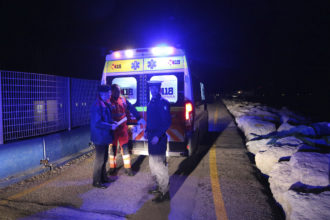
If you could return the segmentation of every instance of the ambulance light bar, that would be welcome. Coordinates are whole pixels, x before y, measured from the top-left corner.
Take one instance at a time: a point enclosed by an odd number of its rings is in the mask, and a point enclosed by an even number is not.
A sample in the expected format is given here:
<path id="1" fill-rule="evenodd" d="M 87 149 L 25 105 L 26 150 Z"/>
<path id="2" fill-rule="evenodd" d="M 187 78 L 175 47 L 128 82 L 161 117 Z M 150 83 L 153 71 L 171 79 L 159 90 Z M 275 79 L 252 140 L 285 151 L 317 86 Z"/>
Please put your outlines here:
<path id="1" fill-rule="evenodd" d="M 119 51 L 115 52 L 114 53 L 115 58 L 120 58 L 121 56 L 121 55 Z"/>
<path id="2" fill-rule="evenodd" d="M 133 50 L 125 50 L 125 56 L 128 58 L 132 58 L 134 54 Z"/>
<path id="3" fill-rule="evenodd" d="M 109 60 L 113 59 L 114 60 L 121 59 L 125 59 L 138 58 L 146 56 L 168 56 L 175 55 L 173 54 L 179 55 L 183 54 L 182 50 L 169 46 L 159 46 L 157 47 L 149 48 L 131 49 L 114 51 L 114 52 L 111 51 L 109 55 Z"/>
<path id="4" fill-rule="evenodd" d="M 174 52 L 174 48 L 172 47 L 155 47 L 151 49 L 151 52 L 154 53 L 152 54 L 156 56 L 165 55 L 172 55 Z"/>

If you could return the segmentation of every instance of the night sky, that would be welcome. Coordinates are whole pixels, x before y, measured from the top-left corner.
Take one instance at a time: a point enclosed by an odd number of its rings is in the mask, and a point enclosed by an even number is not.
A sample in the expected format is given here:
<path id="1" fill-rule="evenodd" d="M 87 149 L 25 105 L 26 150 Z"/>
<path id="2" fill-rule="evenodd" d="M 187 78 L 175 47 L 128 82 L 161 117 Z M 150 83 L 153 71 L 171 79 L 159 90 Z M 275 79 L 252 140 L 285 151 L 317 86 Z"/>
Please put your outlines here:
<path id="1" fill-rule="evenodd" d="M 106 56 L 109 50 L 150 47 L 162 42 L 182 48 L 186 51 L 192 72 L 200 77 L 211 91 L 228 91 L 240 89 L 263 89 L 292 92 L 311 92 L 322 94 L 329 93 L 330 57 L 330 9 L 328 1 L 279 1 L 255 0 L 217 1 L 188 1 L 172 0 L 162 1 L 107 0 L 97 1 L 21 1 L 10 0 L 1 2 L 1 58 L 0 69 L 28 72 L 52 74 L 100 80 Z"/>

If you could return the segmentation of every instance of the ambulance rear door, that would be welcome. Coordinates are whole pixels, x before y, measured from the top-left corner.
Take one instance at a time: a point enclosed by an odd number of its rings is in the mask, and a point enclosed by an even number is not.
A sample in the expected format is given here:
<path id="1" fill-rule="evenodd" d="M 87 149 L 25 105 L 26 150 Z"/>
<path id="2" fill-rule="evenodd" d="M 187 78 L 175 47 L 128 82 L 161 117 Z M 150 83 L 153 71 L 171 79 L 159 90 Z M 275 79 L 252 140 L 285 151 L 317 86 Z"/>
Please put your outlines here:
<path id="1" fill-rule="evenodd" d="M 108 85 L 117 84 L 121 87 L 121 95 L 125 97 L 127 101 L 129 101 L 136 109 L 139 112 L 140 116 L 146 120 L 146 107 L 148 102 L 147 97 L 147 87 L 146 76 L 143 74 L 131 74 L 122 74 L 107 76 L 106 81 Z M 133 153 L 147 155 L 148 151 L 147 150 L 147 146 L 145 142 L 144 134 L 145 126 L 138 125 L 136 119 L 131 114 L 127 123 L 129 130 L 128 130 L 130 138 L 130 145 L 133 149 Z M 139 149 L 138 152 L 134 152 L 134 148 Z"/>
<path id="2" fill-rule="evenodd" d="M 185 137 L 185 124 L 184 91 L 184 72 L 169 71 L 167 72 L 155 73 L 146 75 L 146 81 L 162 81 L 161 90 L 161 96 L 170 102 L 171 110 L 171 118 L 172 122 L 170 127 L 167 131 L 168 141 L 168 150 L 167 154 L 173 156 L 178 156 L 186 154 L 186 150 Z M 152 97 L 150 91 L 148 90 L 147 98 L 149 102 Z"/>

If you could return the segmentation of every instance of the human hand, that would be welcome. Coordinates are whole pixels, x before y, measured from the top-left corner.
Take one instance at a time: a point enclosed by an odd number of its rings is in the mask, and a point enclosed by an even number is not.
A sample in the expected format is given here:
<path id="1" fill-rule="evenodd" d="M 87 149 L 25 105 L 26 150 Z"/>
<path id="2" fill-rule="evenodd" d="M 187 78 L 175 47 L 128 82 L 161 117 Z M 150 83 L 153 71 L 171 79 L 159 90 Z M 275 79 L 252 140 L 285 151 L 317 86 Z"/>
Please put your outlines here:
<path id="1" fill-rule="evenodd" d="M 117 127 L 117 122 L 115 120 L 111 125 L 111 130 L 115 130 Z"/>
<path id="2" fill-rule="evenodd" d="M 137 122 L 139 125 L 143 125 L 143 127 L 144 127 L 146 123 L 144 119 L 142 118 Z"/>
<path id="3" fill-rule="evenodd" d="M 158 143 L 159 139 L 157 136 L 154 136 L 151 141 L 151 145 L 152 144 L 154 145 Z"/>

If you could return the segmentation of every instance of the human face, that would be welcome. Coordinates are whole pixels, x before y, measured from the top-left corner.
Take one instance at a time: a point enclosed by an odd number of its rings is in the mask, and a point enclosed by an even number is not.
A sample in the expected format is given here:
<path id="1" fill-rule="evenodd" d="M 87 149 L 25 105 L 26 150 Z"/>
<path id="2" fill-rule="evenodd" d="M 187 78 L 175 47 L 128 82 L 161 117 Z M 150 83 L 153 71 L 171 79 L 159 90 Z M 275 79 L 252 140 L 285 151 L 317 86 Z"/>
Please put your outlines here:
<path id="1" fill-rule="evenodd" d="M 151 91 L 152 97 L 158 96 L 156 95 L 159 94 L 160 90 L 160 86 L 156 85 L 158 86 L 153 85 L 149 87 L 150 89 L 150 93 Z"/>
<path id="2" fill-rule="evenodd" d="M 117 85 L 117 87 L 115 87 L 112 93 L 113 98 L 116 100 L 119 98 L 120 94 L 120 89 Z"/>
<path id="3" fill-rule="evenodd" d="M 100 98 L 105 102 L 106 102 L 110 99 L 111 93 L 111 91 L 107 91 L 109 92 L 100 92 L 99 95 L 100 93 Z"/>

